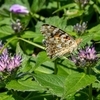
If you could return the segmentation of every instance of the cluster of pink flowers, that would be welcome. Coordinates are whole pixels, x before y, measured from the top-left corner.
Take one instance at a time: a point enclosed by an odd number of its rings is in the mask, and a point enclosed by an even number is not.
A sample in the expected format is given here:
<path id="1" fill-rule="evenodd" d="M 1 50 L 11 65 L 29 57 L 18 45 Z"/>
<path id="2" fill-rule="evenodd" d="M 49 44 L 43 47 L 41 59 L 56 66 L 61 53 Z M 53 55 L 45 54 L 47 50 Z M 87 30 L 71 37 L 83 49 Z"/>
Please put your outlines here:
<path id="1" fill-rule="evenodd" d="M 93 47 L 88 46 L 84 49 L 79 50 L 79 54 L 78 52 L 77 57 L 73 55 L 72 55 L 70 59 L 77 65 L 84 66 L 88 66 L 89 63 L 93 64 L 93 63 L 97 61 L 98 59 L 96 52 L 95 47 L 91 46 Z"/>
<path id="2" fill-rule="evenodd" d="M 9 71 L 7 72 L 11 71 L 17 67 L 19 67 L 20 66 L 22 61 L 22 57 L 18 54 L 16 54 L 13 56 L 12 56 L 8 53 L 8 49 L 6 48 L 5 48 L 0 56 L 0 71 L 2 72 Z M 0 50 L 1 50 L 3 46 L 2 41 L 0 41 Z"/>

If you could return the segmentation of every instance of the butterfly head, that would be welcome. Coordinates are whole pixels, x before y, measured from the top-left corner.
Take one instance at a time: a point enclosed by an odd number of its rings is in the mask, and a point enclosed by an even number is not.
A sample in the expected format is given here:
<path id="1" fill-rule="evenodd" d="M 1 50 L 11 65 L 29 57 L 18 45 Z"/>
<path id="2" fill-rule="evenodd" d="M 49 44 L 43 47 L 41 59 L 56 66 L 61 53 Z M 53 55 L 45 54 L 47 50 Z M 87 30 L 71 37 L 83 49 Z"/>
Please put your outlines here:
<path id="1" fill-rule="evenodd" d="M 82 41 L 82 39 L 80 38 L 78 39 L 76 39 L 76 41 L 77 45 L 81 43 Z"/>

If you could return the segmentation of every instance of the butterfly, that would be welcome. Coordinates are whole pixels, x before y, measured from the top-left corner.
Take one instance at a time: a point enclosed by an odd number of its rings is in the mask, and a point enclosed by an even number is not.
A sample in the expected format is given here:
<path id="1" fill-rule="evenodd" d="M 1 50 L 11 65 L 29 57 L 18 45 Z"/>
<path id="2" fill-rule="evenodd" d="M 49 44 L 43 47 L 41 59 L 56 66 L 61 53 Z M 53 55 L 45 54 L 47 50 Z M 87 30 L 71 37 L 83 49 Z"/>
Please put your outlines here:
<path id="1" fill-rule="evenodd" d="M 76 50 L 78 45 L 82 40 L 82 39 L 73 40 L 75 39 L 68 34 L 62 30 L 52 25 L 47 24 L 43 24 L 40 30 L 43 35 L 45 38 L 45 40 L 43 41 L 46 47 L 46 50 L 47 54 L 51 59 L 54 58 L 62 56 L 68 53 L 72 53 L 74 49 L 75 50 Z"/>

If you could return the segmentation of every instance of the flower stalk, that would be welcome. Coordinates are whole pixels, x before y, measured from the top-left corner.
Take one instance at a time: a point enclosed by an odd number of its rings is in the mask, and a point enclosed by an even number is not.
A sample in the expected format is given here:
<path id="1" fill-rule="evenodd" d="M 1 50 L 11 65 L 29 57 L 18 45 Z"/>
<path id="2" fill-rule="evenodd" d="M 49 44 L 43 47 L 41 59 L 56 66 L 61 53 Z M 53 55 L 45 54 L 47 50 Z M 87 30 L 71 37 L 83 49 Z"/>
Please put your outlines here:
<path id="1" fill-rule="evenodd" d="M 89 100 L 92 100 L 92 85 L 91 83 L 88 87 L 89 95 Z M 87 68 L 86 71 L 87 69 L 87 74 L 90 75 L 91 75 L 91 69 L 92 71 L 91 67 L 85 67 Z"/>
<path id="2" fill-rule="evenodd" d="M 27 40 L 19 37 L 18 39 L 28 43 L 35 46 L 44 50 L 45 50 L 45 47 L 41 46 L 37 44 Z"/>

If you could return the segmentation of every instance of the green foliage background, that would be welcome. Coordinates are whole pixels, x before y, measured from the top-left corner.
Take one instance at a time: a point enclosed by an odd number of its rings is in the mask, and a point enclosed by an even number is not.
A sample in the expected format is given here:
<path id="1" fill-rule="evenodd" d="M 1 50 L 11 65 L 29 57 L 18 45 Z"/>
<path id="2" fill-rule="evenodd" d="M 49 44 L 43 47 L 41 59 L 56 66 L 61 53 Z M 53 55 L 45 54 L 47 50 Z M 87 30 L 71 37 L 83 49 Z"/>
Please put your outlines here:
<path id="1" fill-rule="evenodd" d="M 79 47 L 79 48 L 83 48 L 87 44 L 94 44 L 99 56 L 100 48 L 100 0 L 90 0 L 88 4 L 83 8 L 81 8 L 79 4 L 75 3 L 74 0 L 0 0 L 0 39 L 5 42 L 5 47 L 9 47 L 11 48 L 10 52 L 13 53 L 19 53 L 22 55 L 22 59 L 23 59 L 21 67 L 18 69 L 13 78 L 11 77 L 14 75 L 6 76 L 6 81 L 2 80 L 0 82 L 0 100 L 92 100 L 87 98 L 89 98 L 88 86 L 92 83 L 92 96 L 93 100 L 100 100 L 100 69 L 100 61 L 97 62 L 92 69 L 92 75 L 89 75 L 85 73 L 86 68 L 78 68 L 74 63 L 67 59 L 62 58 L 64 57 L 59 58 L 57 62 L 54 60 L 49 59 L 45 50 L 45 48 L 42 43 L 42 41 L 44 38 L 41 33 L 40 29 L 43 23 L 53 25 L 63 30 L 67 33 L 76 38 L 82 38 L 82 42 Z M 30 11 L 30 15 L 12 14 L 10 13 L 9 8 L 14 4 L 19 4 L 25 6 Z M 24 27 L 23 31 L 21 32 L 19 36 L 15 34 L 11 27 L 12 20 L 16 21 L 16 19 L 20 19 L 21 22 Z M 76 33 L 73 30 L 73 26 L 77 23 L 84 23 L 82 22 L 87 22 L 87 29 L 84 34 L 80 36 Z M 54 74 L 55 68 L 55 63 L 57 66 L 57 72 L 58 73 Z"/>

